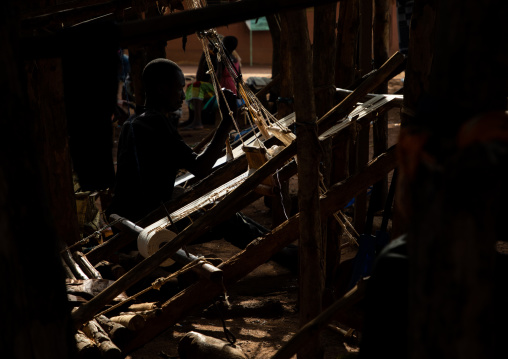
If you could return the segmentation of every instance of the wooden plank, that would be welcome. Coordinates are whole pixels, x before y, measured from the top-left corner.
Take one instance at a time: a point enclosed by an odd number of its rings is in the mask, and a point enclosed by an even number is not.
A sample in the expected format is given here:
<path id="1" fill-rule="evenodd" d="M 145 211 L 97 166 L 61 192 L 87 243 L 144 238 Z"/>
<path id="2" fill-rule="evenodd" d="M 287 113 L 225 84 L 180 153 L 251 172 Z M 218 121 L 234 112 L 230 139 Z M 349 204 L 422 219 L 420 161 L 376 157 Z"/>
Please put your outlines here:
<path id="1" fill-rule="evenodd" d="M 361 98 L 377 87 L 391 75 L 405 60 L 405 56 L 401 53 L 397 52 L 381 66 L 378 70 L 374 72 L 357 87 L 352 93 L 318 120 L 319 132 L 322 132 L 332 126 L 334 118 L 342 118 L 346 116 Z"/>

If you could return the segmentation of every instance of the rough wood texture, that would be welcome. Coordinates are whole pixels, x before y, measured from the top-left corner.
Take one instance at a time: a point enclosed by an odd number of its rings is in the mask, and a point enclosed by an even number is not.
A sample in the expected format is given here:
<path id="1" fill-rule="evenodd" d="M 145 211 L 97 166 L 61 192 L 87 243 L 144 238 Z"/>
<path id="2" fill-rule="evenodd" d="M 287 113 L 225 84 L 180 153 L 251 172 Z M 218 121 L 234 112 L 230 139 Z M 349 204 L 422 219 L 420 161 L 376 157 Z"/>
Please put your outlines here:
<path id="1" fill-rule="evenodd" d="M 77 331 L 75 335 L 76 344 L 77 346 L 77 350 L 79 354 L 79 358 L 86 359 L 90 359 L 99 357 L 101 355 L 99 350 L 93 341 L 89 338 L 81 331 Z"/>
<path id="2" fill-rule="evenodd" d="M 359 0 L 359 48 L 359 59 L 358 63 L 359 69 L 359 75 L 362 76 L 372 71 L 372 34 L 373 2 L 372 0 Z"/>
<path id="3" fill-rule="evenodd" d="M 36 144 L 42 165 L 43 181 L 50 204 L 50 209 L 56 225 L 59 240 L 70 246 L 80 239 L 79 229 L 75 199 L 68 139 L 67 122 L 64 101 L 64 92 L 62 80 L 62 64 L 60 59 L 41 59 L 27 65 L 28 85 L 28 91 L 30 99 L 30 105 L 34 115 L 34 129 L 36 133 Z"/>
<path id="4" fill-rule="evenodd" d="M 99 324 L 96 320 L 90 320 L 83 328 L 83 332 L 90 338 L 91 338 L 96 342 L 102 357 L 106 359 L 118 359 L 122 357 L 121 351 L 111 340 L 107 334 L 104 330 Z"/>
<path id="5" fill-rule="evenodd" d="M 103 279 L 102 278 L 102 277 L 98 270 L 94 268 L 90 262 L 89 262 L 84 254 L 78 251 L 73 253 L 73 256 L 79 266 L 84 272 L 87 276 L 89 278 Z"/>
<path id="6" fill-rule="evenodd" d="M 223 270 L 225 287 L 229 286 L 241 279 L 283 248 L 299 237 L 299 215 L 296 215 L 270 232 L 265 237 L 259 238 L 250 243 L 247 248 L 220 265 L 219 268 Z M 192 310 L 197 309 L 223 292 L 222 286 L 206 281 L 201 281 L 185 289 L 163 304 L 163 312 L 160 317 L 149 321 L 144 331 L 138 332 L 136 336 L 124 349 L 128 352 L 144 344 L 176 322 Z M 395 149 L 391 148 L 384 154 L 372 161 L 363 172 L 349 178 L 340 183 L 334 184 L 320 200 L 321 218 L 327 218 L 339 209 L 344 207 L 356 194 L 384 176 L 393 169 L 396 163 L 396 156 Z"/>
<path id="7" fill-rule="evenodd" d="M 81 279 L 85 280 L 89 278 L 80 266 L 76 262 L 68 249 L 65 249 L 61 254 L 63 259 L 69 268 L 70 268 L 76 279 Z"/>
<path id="8" fill-rule="evenodd" d="M 95 318 L 95 319 L 115 344 L 121 346 L 125 345 L 127 341 L 131 336 L 130 330 L 123 325 L 119 323 L 115 322 L 103 315 L 102 315 Z"/>
<path id="9" fill-rule="evenodd" d="M 288 56 L 292 58 L 291 65 L 293 77 L 293 84 L 297 130 L 298 184 L 298 199 L 300 211 L 299 264 L 299 309 L 301 326 L 321 312 L 322 296 L 324 285 L 324 259 L 322 255 L 324 249 L 321 234 L 321 221 L 319 215 L 319 160 L 321 156 L 321 150 L 318 139 L 317 132 L 312 70 L 312 57 L 305 10 L 286 12 L 281 17 L 286 23 L 290 35 Z M 309 341 L 299 354 L 299 358 L 316 358 L 322 355 L 319 345 L 319 341 Z"/>
<path id="10" fill-rule="evenodd" d="M 128 314 L 126 315 L 122 315 L 111 317 L 110 320 L 114 322 L 118 323 L 122 325 L 128 329 L 132 331 L 137 331 L 141 329 L 145 326 L 145 322 L 144 317 L 138 314 Z"/>
<path id="11" fill-rule="evenodd" d="M 335 65 L 335 85 L 346 89 L 353 83 L 357 76 L 357 70 L 356 66 L 357 60 L 357 45 L 359 29 L 359 17 L 358 4 L 359 0 L 350 0 L 346 1 L 341 1 L 339 5 L 339 13 L 337 39 L 337 51 Z"/>
<path id="12" fill-rule="evenodd" d="M 391 10 L 390 4 L 394 3 L 388 0 L 379 0 L 374 2 L 373 39 L 373 50 L 374 68 L 379 68 L 389 57 L 390 18 Z M 375 157 L 384 152 L 388 146 L 388 114 L 385 112 L 376 115 L 373 122 L 373 126 L 372 130 L 374 151 L 373 156 Z M 388 188 L 388 184 L 387 177 L 373 186 L 377 189 L 373 193 L 375 197 L 373 203 L 376 209 L 381 209 L 386 199 Z M 386 81 L 379 86 L 374 92 L 378 93 L 388 94 L 388 82 Z"/>

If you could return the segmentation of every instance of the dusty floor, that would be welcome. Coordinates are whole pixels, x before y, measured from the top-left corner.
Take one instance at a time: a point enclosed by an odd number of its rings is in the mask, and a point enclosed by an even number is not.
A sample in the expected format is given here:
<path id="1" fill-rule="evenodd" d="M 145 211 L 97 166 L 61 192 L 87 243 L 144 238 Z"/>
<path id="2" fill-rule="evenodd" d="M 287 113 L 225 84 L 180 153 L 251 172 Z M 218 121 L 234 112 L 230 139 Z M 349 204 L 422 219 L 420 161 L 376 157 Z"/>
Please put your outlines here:
<path id="1" fill-rule="evenodd" d="M 236 344 L 251 359 L 269 358 L 298 331 L 297 275 L 269 260 L 228 290 L 229 297 L 231 304 L 270 304 L 269 308 L 255 312 L 247 311 L 225 318 L 226 327 L 233 333 L 237 340 Z M 139 349 L 129 354 L 127 358 L 137 359 L 162 358 L 178 358 L 177 346 L 179 341 L 188 331 L 197 331 L 206 335 L 225 340 L 221 319 L 209 314 L 215 311 L 214 307 L 191 314 Z M 330 359 L 353 357 L 359 351 L 355 338 L 346 338 L 336 330 L 328 328 L 321 333 L 321 338 L 325 351 L 325 358 Z M 197 254 L 206 254 L 211 253 L 222 259 L 227 259 L 237 252 L 237 248 L 222 240 L 218 240 L 203 244 L 188 246 L 190 252 Z M 266 227 L 271 228 L 271 212 L 265 205 L 262 198 L 245 208 L 242 212 Z M 399 123 L 398 110 L 390 110 L 389 115 L 389 146 L 395 143 L 398 135 Z M 191 145 L 196 143 L 212 129 L 209 125 L 202 130 L 182 131 L 182 135 L 187 143 Z M 401 75 L 390 82 L 390 92 L 396 91 L 402 84 Z M 351 247 L 343 248 L 342 260 L 352 258 L 355 252 Z M 291 179 L 290 189 L 294 194 L 297 190 L 297 177 Z M 185 108 L 182 122 L 189 115 Z M 347 329 L 337 322 L 332 324 Z M 381 220 L 377 217 L 376 223 Z"/>

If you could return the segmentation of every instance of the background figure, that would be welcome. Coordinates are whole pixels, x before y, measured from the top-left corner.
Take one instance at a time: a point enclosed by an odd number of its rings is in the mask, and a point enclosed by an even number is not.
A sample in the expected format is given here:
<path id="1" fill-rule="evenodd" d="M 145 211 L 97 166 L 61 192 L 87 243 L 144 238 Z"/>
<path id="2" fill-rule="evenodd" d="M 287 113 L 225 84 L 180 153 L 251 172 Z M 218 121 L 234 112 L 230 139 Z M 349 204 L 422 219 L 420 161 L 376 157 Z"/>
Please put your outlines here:
<path id="1" fill-rule="evenodd" d="M 208 68 L 204 52 L 201 56 L 196 73 L 196 81 L 190 84 L 186 89 L 185 98 L 189 108 L 189 120 L 180 125 L 186 129 L 199 129 L 203 128 L 203 123 L 213 123 L 215 110 L 217 109 L 217 105 L 214 96 L 215 95 L 211 77 L 207 72 Z M 210 57 L 212 58 L 212 63 L 215 62 L 215 54 L 209 46 Z"/>
<path id="2" fill-rule="evenodd" d="M 241 75 L 241 70 L 240 59 L 234 56 L 234 54 L 238 44 L 238 39 L 234 36 L 226 36 L 223 41 L 223 44 L 227 55 L 235 70 L 237 75 Z M 237 84 L 235 80 L 229 72 L 223 62 L 219 66 L 218 73 L 219 81 L 221 87 L 232 91 L 237 96 Z"/>

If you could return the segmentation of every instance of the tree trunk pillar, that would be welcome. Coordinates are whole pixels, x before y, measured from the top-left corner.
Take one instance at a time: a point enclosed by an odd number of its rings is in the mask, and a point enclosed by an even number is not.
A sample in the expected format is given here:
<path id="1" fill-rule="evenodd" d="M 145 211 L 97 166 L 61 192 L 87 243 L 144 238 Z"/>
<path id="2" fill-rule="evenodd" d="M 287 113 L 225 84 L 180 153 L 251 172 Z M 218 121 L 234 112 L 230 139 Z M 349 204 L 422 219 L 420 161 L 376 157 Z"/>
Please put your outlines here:
<path id="1" fill-rule="evenodd" d="M 297 133 L 298 178 L 299 182 L 298 195 L 301 220 L 299 225 L 300 231 L 299 249 L 300 267 L 299 287 L 300 309 L 300 325 L 302 326 L 318 315 L 321 311 L 321 304 L 324 279 L 323 247 L 321 232 L 321 222 L 319 214 L 319 159 L 321 155 L 317 134 L 316 115 L 312 82 L 312 67 L 311 48 L 305 10 L 290 11 L 283 14 L 289 31 L 292 35 L 289 42 L 290 50 L 288 54 L 292 61 L 291 65 L 293 76 Z M 322 358 L 322 352 L 318 340 L 309 342 L 307 346 L 298 353 L 298 358 Z"/>

